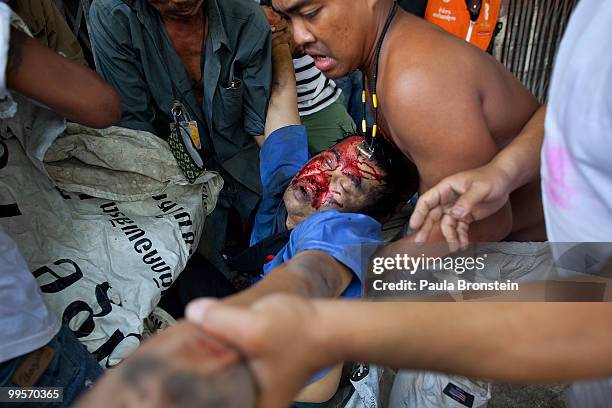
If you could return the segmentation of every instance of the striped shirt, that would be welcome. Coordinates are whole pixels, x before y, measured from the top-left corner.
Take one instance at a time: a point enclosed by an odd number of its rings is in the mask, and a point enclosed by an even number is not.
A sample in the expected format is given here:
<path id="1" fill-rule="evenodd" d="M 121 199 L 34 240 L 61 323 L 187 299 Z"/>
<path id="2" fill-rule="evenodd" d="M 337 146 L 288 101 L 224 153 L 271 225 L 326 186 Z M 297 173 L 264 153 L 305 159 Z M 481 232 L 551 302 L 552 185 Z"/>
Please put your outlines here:
<path id="1" fill-rule="evenodd" d="M 300 116 L 306 116 L 319 111 L 327 107 L 336 101 L 339 97 L 341 93 L 341 89 L 337 87 L 333 80 L 327 78 L 317 69 L 313 58 L 308 55 L 293 59 L 295 71 L 297 88 L 298 104 L 298 109 Z"/>

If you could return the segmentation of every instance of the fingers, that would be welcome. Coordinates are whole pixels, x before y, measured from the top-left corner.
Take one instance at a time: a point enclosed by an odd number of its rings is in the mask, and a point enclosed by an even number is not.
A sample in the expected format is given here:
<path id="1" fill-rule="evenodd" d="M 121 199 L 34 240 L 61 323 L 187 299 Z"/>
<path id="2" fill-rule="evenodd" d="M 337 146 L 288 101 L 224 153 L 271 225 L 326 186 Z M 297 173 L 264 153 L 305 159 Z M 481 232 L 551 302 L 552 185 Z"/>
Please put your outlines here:
<path id="1" fill-rule="evenodd" d="M 415 238 L 415 242 L 419 243 L 426 242 L 434 227 L 441 219 L 447 207 L 453 203 L 457 197 L 457 192 L 451 178 L 444 180 L 421 196 L 418 201 L 409 224 L 410 228 L 417 231 Z"/>
<path id="2" fill-rule="evenodd" d="M 486 217 L 496 211 L 494 211 L 483 216 L 483 213 L 479 214 L 479 218 L 474 217 L 474 213 L 473 212 L 476 206 L 477 206 L 486 200 L 490 190 L 485 183 L 472 183 L 466 191 L 466 192 L 459 197 L 450 212 L 450 215 L 462 221 L 466 221 L 471 217 L 476 221 Z"/>
<path id="3" fill-rule="evenodd" d="M 450 246 L 451 252 L 456 252 L 459 241 L 459 237 L 457 231 L 457 220 L 446 213 L 442 218 L 440 224 L 440 228 L 443 235 L 445 239 Z"/>
<path id="4" fill-rule="evenodd" d="M 424 225 L 431 210 L 435 208 L 441 204 L 441 197 L 439 193 L 439 190 L 434 187 L 419 197 L 417 203 L 409 221 L 410 229 L 417 230 L 421 229 Z"/>
<path id="5" fill-rule="evenodd" d="M 457 230 L 459 238 L 459 243 L 461 247 L 461 249 L 466 249 L 469 243 L 469 234 L 468 236 L 469 228 L 469 224 L 465 222 L 461 221 L 457 221 Z"/>
<path id="6" fill-rule="evenodd" d="M 259 340 L 258 320 L 256 315 L 248 309 L 223 304 L 215 300 L 209 299 L 199 299 L 191 302 L 187 307 L 185 315 L 187 319 L 196 324 L 217 338 L 235 346 L 247 355 L 257 351 L 261 345 Z"/>
<path id="7" fill-rule="evenodd" d="M 415 236 L 415 243 L 423 243 L 427 241 L 434 227 L 440 220 L 443 214 L 442 207 L 437 207 L 428 212 L 422 227 L 418 231 Z"/>

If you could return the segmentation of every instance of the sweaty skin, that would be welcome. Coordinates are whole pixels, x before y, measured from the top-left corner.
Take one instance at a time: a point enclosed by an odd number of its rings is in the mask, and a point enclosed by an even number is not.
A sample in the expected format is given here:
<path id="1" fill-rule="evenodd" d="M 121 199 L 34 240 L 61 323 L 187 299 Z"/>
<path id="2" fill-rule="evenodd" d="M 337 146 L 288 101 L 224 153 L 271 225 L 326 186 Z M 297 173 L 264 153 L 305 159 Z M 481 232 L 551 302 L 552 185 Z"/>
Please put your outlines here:
<path id="1" fill-rule="evenodd" d="M 360 155 L 357 148 L 363 141 L 362 136 L 353 136 L 346 139 L 311 159 L 293 179 L 287 189 L 283 197 L 288 213 L 287 226 L 292 227 L 316 211 L 335 208 L 346 212 L 357 211 L 366 207 L 368 203 L 375 200 L 377 192 L 384 187 L 384 181 L 385 174 L 371 161 Z"/>
<path id="2" fill-rule="evenodd" d="M 486 164 L 520 132 L 538 108 L 537 101 L 518 80 L 491 56 L 419 18 L 398 10 L 381 47 L 377 85 L 378 108 L 378 126 L 399 149 L 416 164 L 421 177 L 419 192 L 423 193 L 449 175 Z M 359 68 L 366 73 L 369 92 L 372 80 L 376 44 L 393 3 L 389 0 L 273 0 L 274 8 L 290 18 L 295 42 L 303 46 L 306 52 L 313 57 L 318 68 L 328 77 L 338 77 Z M 513 193 L 508 204 L 491 216 L 472 225 L 469 236 L 471 241 L 498 241 L 502 239 L 545 239 L 538 179 Z M 434 241 L 445 240 L 438 227 L 429 237 Z"/>

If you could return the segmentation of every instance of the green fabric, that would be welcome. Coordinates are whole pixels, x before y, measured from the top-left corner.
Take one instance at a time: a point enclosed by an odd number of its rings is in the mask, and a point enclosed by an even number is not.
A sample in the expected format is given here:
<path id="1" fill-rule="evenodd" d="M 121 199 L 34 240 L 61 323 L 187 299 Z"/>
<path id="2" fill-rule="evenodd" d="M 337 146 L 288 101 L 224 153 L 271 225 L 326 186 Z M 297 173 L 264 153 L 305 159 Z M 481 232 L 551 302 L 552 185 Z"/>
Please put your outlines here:
<path id="1" fill-rule="evenodd" d="M 328 402 L 320 403 L 313 403 L 297 402 L 293 402 L 293 408 L 325 408 L 329 406 Z"/>
<path id="2" fill-rule="evenodd" d="M 308 136 L 308 144 L 309 152 L 312 156 L 334 145 L 338 140 L 343 138 L 348 134 L 355 131 L 356 127 L 354 122 L 348 113 L 343 102 L 343 96 L 341 95 L 336 101 L 327 107 L 319 111 L 309 115 L 301 117 L 302 124 L 306 127 Z"/>

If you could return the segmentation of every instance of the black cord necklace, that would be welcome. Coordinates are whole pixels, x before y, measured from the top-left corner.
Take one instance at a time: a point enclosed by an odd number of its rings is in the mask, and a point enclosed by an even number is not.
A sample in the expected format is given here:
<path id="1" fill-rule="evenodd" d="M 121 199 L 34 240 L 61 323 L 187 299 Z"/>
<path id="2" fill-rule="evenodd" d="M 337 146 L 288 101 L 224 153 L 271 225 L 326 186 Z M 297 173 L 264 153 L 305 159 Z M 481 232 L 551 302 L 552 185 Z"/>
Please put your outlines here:
<path id="1" fill-rule="evenodd" d="M 377 117 L 378 101 L 376 91 L 378 72 L 379 59 L 382 46 L 390 25 L 396 15 L 398 7 L 398 3 L 394 0 L 392 8 L 386 20 L 381 34 L 376 45 L 373 69 L 373 76 L 370 85 L 370 89 L 372 97 L 372 104 L 374 112 L 374 122 L 371 133 L 369 143 L 366 133 L 367 129 L 366 116 L 366 111 L 367 107 L 366 102 L 366 75 L 362 70 L 362 134 L 365 139 L 362 145 L 358 147 L 360 153 L 370 160 L 374 152 L 374 145 L 377 132 L 377 125 L 378 115 Z"/>

